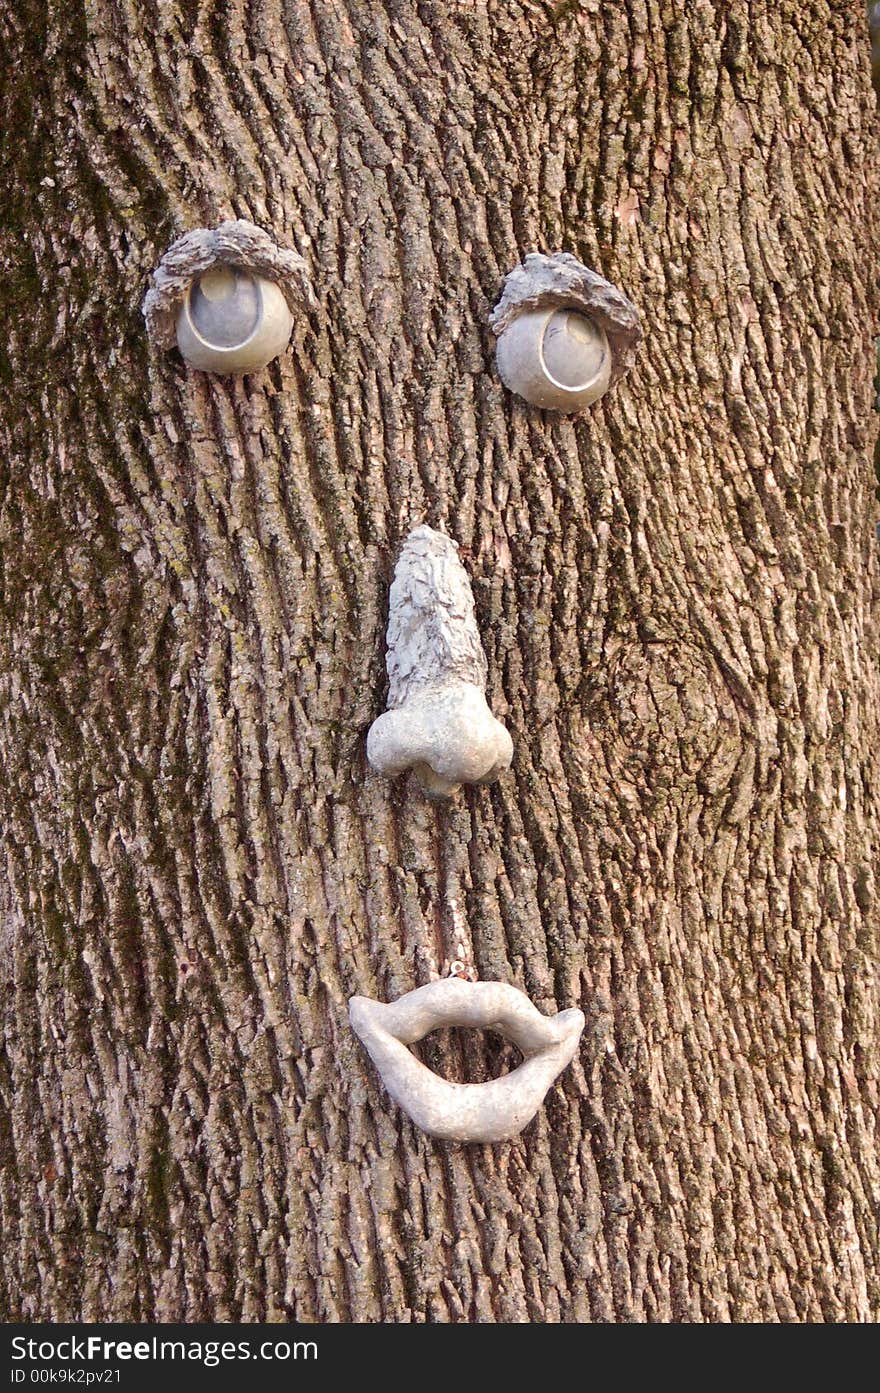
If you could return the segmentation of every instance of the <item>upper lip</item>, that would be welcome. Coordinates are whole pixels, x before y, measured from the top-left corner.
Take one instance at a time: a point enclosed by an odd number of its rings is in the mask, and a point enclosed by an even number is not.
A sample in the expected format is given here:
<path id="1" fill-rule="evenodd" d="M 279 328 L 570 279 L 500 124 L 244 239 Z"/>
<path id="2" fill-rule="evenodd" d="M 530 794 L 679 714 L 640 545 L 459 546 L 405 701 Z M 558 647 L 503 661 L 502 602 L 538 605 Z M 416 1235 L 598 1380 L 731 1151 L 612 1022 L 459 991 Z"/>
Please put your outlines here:
<path id="1" fill-rule="evenodd" d="M 373 1059 L 390 1094 L 422 1130 L 446 1140 L 493 1142 L 516 1136 L 533 1118 L 552 1082 L 574 1056 L 586 1018 L 576 1007 L 548 1018 L 540 1013 L 525 994 L 506 983 L 470 982 L 449 978 L 418 988 L 388 1005 L 357 995 L 349 1003 L 351 1024 Z M 518 1046 L 524 1056 L 523 1064 L 503 1077 L 480 1084 L 462 1084 L 445 1081 L 419 1061 L 407 1047 L 435 1029 L 449 1024 L 495 1030 Z"/>

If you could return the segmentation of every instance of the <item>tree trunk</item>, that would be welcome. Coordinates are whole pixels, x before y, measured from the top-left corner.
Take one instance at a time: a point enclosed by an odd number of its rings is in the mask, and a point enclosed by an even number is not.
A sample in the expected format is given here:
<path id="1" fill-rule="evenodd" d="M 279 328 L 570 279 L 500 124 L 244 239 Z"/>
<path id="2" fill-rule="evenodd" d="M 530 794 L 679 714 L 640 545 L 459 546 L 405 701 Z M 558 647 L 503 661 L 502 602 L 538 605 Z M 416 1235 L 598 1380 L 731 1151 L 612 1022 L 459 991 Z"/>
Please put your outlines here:
<path id="1" fill-rule="evenodd" d="M 874 864 L 880 827 L 878 627 L 871 379 L 878 261 L 876 116 L 863 0 L 650 0 L 464 5 L 413 0 L 6 3 L 9 102 L 0 536 L 0 781 L 3 1053 L 0 1057 L 0 1311 L 9 1319 L 405 1321 L 864 1320 L 880 1317 L 880 950 Z M 446 1145 L 422 1135 L 389 1099 L 346 1019 L 350 994 L 389 1000 L 446 972 L 457 957 L 483 979 L 516 983 L 546 1013 L 580 1004 L 589 1017 L 580 1052 L 522 1138 L 499 1147 Z M 402 537 L 423 520 L 461 542 L 488 655 L 490 705 L 515 738 L 512 772 L 445 805 L 369 771 L 364 733 L 384 705 L 387 590 Z M 147 343 L 140 307 L 150 270 L 181 231 L 246 216 L 307 257 L 319 298 L 281 360 L 240 381 L 199 374 Z M 572 250 L 641 305 L 647 336 L 630 376 L 581 417 L 558 417 L 521 404 L 499 384 L 487 318 L 506 272 L 529 250 Z M 425 1042 L 421 1057 L 448 1076 L 479 1081 L 511 1063 L 492 1037 L 444 1035 Z"/>

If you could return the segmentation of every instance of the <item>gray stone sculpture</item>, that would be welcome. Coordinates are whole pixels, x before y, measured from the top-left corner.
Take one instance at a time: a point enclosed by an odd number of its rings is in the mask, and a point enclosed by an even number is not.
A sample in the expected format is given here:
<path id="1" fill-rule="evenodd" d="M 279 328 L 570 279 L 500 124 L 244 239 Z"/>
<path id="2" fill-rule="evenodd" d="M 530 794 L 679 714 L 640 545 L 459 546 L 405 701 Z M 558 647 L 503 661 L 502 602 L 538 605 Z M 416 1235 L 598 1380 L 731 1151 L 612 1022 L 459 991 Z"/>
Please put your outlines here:
<path id="1" fill-rule="evenodd" d="M 390 778 L 412 768 L 428 794 L 439 797 L 452 795 L 462 783 L 489 783 L 510 766 L 513 746 L 508 731 L 492 714 L 485 699 L 487 665 L 475 619 L 472 589 L 453 540 L 423 524 L 410 533 L 402 548 L 391 589 L 387 638 L 388 710 L 371 725 L 367 740 L 367 756 L 374 769 Z"/>
<path id="2" fill-rule="evenodd" d="M 548 1018 L 540 1013 L 524 993 L 502 982 L 469 982 L 448 977 L 415 990 L 387 1005 L 359 995 L 349 1001 L 350 1022 L 375 1064 L 389 1093 L 420 1129 L 443 1140 L 470 1142 L 500 1142 L 518 1135 L 534 1117 L 552 1083 L 574 1057 L 585 1023 L 584 1014 L 575 1007 Z M 491 1029 L 514 1043 L 524 1056 L 523 1064 L 503 1077 L 480 1084 L 459 1084 L 444 1080 L 420 1062 L 407 1047 L 439 1027 L 460 1026 Z"/>
<path id="3" fill-rule="evenodd" d="M 222 374 L 241 374 L 262 368 L 287 347 L 296 310 L 315 303 L 304 261 L 296 252 L 279 247 L 265 231 L 245 220 L 224 222 L 214 229 L 197 229 L 182 236 L 167 250 L 154 274 L 142 307 L 149 335 L 160 349 L 176 346 L 191 367 Z"/>
<path id="4" fill-rule="evenodd" d="M 624 294 L 569 253 L 531 254 L 505 278 L 503 293 L 489 320 L 498 340 L 495 359 L 504 385 L 534 405 L 564 413 L 578 412 L 604 394 L 629 368 L 642 335 L 638 310 Z"/>

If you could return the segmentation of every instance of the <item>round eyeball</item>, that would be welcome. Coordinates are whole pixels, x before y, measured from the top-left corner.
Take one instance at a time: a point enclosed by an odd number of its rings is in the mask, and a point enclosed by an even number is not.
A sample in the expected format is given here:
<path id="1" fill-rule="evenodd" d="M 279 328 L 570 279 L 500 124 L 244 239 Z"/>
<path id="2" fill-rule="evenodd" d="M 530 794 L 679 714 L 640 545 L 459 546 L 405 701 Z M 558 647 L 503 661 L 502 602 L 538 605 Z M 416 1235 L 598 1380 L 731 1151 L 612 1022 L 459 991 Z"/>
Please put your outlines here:
<path id="1" fill-rule="evenodd" d="M 604 329 L 579 311 L 565 308 L 546 308 L 520 313 L 500 335 L 496 350 L 496 360 L 500 376 L 505 385 L 533 405 L 566 413 L 579 411 L 599 398 L 608 389 L 611 372 L 611 351 Z"/>
<path id="2" fill-rule="evenodd" d="M 179 314 L 176 327 L 178 348 L 186 362 L 197 369 L 224 374 L 240 374 L 260 369 L 281 353 L 288 343 L 293 323 L 291 312 L 281 291 L 274 282 L 235 267 L 217 266 L 201 275 L 190 287 Z"/>

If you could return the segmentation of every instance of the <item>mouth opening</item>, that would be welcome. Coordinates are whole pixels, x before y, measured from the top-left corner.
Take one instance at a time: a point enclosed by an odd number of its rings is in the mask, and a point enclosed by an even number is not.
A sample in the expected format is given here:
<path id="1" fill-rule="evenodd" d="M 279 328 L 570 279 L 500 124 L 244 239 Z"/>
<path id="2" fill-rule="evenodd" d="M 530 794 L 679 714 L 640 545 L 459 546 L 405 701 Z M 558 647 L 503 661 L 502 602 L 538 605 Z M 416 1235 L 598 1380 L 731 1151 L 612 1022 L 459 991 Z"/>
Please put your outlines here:
<path id="1" fill-rule="evenodd" d="M 447 1027 L 435 1030 L 418 1042 L 408 1047 L 418 1060 L 439 1077 L 449 1082 L 465 1084 L 481 1084 L 504 1076 L 514 1071 L 523 1062 L 523 1055 L 515 1045 L 496 1032 L 477 1028 Z"/>

